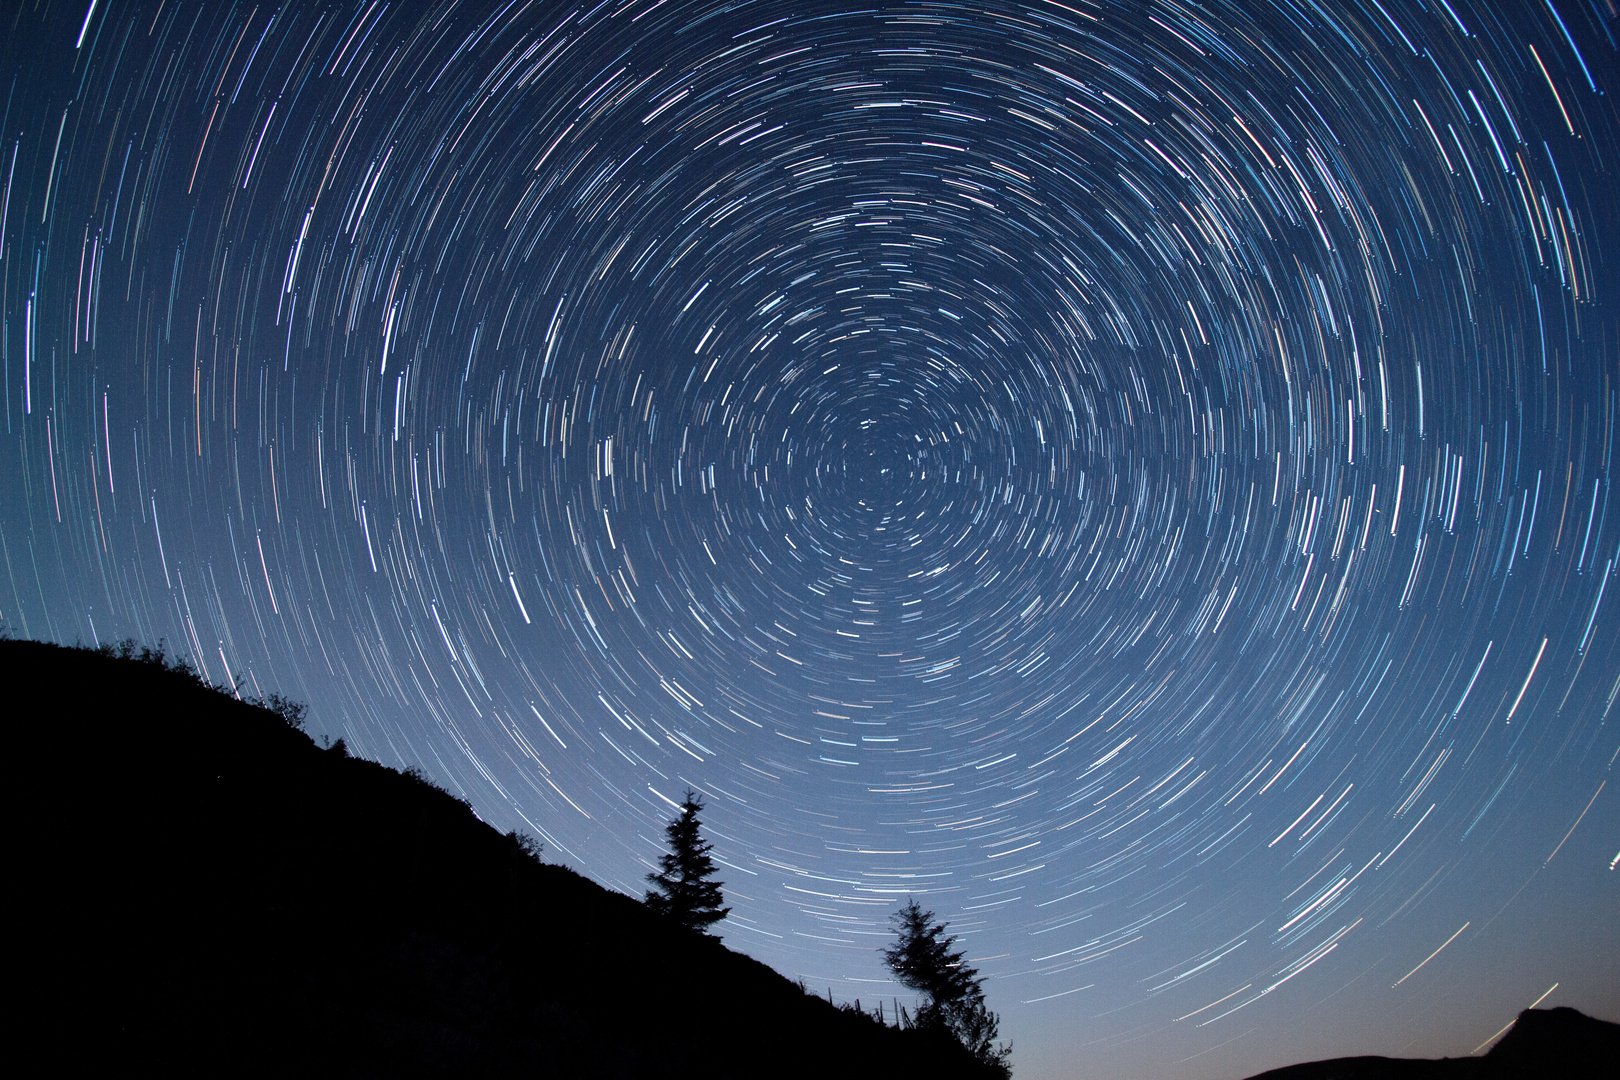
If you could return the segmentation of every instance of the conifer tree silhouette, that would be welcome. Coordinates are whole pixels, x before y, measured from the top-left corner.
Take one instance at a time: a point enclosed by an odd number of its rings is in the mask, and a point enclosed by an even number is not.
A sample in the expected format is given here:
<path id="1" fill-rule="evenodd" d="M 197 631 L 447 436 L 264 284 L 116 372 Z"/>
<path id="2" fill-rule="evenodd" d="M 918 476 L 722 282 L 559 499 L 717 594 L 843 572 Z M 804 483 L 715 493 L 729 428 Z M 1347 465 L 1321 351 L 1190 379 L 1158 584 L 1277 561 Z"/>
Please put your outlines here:
<path id="1" fill-rule="evenodd" d="M 700 797 L 689 789 L 680 808 L 680 814 L 666 826 L 666 836 L 670 851 L 659 858 L 661 870 L 646 877 L 656 888 L 647 893 L 644 902 L 648 908 L 691 930 L 706 934 L 708 926 L 725 918 L 731 909 L 722 905 L 721 882 L 710 880 L 716 872 L 714 861 L 708 856 L 713 846 L 700 838 L 698 813 L 703 807 Z"/>
<path id="2" fill-rule="evenodd" d="M 915 1027 L 945 1031 L 977 1058 L 1006 1076 L 1011 1076 L 1009 1043 L 996 1046 L 1000 1018 L 986 1006 L 978 970 L 966 963 L 963 951 L 952 948 L 957 938 L 945 933 L 947 924 L 935 921 L 935 912 L 922 909 L 914 898 L 891 916 L 897 938 L 896 944 L 881 951 L 885 963 L 901 984 L 925 996 L 912 1022 Z"/>

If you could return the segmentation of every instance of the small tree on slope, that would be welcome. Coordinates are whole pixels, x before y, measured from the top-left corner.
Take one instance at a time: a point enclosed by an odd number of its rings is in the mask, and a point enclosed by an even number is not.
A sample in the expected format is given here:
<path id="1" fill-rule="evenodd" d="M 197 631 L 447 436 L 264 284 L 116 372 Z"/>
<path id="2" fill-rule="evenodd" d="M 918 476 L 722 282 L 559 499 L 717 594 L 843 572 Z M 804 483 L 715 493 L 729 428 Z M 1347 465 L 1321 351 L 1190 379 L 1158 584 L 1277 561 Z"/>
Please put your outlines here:
<path id="1" fill-rule="evenodd" d="M 896 944 L 881 951 L 885 963 L 901 984 L 925 996 L 913 1021 L 916 1027 L 943 1030 L 956 1039 L 979 1060 L 999 1070 L 1003 1076 L 1011 1076 L 1010 1044 L 995 1045 L 1000 1020 L 985 1004 L 982 988 L 983 978 L 964 960 L 964 952 L 952 948 L 957 938 L 945 934 L 946 924 L 935 921 L 935 915 L 912 899 L 891 917 L 897 937 Z"/>
<path id="2" fill-rule="evenodd" d="M 717 871 L 709 853 L 713 846 L 701 839 L 698 814 L 704 806 L 694 791 L 688 790 L 678 816 L 666 825 L 666 837 L 670 851 L 659 858 L 660 871 L 646 876 L 655 888 L 647 892 L 644 903 L 647 907 L 689 929 L 705 934 L 709 926 L 725 918 L 731 909 L 723 907 L 722 882 L 710 880 Z"/>

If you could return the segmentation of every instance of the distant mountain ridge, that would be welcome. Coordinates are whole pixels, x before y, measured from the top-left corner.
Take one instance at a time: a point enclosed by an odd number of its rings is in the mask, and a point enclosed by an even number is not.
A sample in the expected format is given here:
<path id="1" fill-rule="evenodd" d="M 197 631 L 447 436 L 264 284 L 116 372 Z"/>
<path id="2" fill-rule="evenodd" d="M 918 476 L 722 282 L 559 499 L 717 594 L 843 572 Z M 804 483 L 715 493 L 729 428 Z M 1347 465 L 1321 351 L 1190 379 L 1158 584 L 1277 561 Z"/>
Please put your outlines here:
<path id="1" fill-rule="evenodd" d="M 658 919 L 635 899 L 609 891 L 566 868 L 542 863 L 425 778 L 321 748 L 270 708 L 238 701 L 150 654 L 128 658 L 35 642 L 3 640 L 0 651 L 14 792 L 13 835 L 22 867 L 11 878 L 20 900 L 9 971 L 30 996 L 13 1030 L 53 1073 L 161 1069 L 164 1074 L 391 1077 L 724 1078 L 771 1077 L 973 1078 L 994 1076 L 954 1043 L 922 1031 L 900 1031 L 815 997 L 764 965 Z"/>
<path id="2" fill-rule="evenodd" d="M 1522 1010 L 1509 1031 L 1482 1057 L 1430 1059 L 1404 1059 L 1368 1056 L 1343 1058 L 1292 1065 L 1258 1074 L 1248 1080 L 1608 1080 L 1620 1074 L 1620 1025 L 1592 1018 L 1570 1007 Z"/>

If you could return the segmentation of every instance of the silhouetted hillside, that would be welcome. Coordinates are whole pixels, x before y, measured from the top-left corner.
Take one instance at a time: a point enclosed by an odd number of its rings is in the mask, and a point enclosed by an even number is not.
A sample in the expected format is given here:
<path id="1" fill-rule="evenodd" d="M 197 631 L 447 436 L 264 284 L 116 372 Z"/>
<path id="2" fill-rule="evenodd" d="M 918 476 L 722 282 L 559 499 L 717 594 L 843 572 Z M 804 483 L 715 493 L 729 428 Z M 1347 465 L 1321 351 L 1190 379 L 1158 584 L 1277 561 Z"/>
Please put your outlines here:
<path id="1" fill-rule="evenodd" d="M 1615 1075 L 1620 1058 L 1620 1025 L 1591 1018 L 1572 1008 L 1521 1011 L 1512 1028 L 1484 1056 L 1453 1059 L 1396 1059 L 1380 1057 L 1351 1057 L 1294 1065 L 1259 1074 L 1249 1080 L 1608 1080 Z"/>
<path id="2" fill-rule="evenodd" d="M 7 875 L 21 904 L 8 968 L 29 1002 L 13 1027 L 52 1073 L 117 1072 L 373 1076 L 690 1077 L 974 1077 L 988 1074 L 955 1046 L 836 1008 L 753 960 L 657 920 L 634 899 L 608 891 L 564 867 L 541 864 L 426 779 L 321 748 L 268 708 L 242 703 L 160 663 L 32 642 L 0 641 L 13 790 L 36 793 L 13 808 L 11 835 L 20 851 L 21 871 Z"/>

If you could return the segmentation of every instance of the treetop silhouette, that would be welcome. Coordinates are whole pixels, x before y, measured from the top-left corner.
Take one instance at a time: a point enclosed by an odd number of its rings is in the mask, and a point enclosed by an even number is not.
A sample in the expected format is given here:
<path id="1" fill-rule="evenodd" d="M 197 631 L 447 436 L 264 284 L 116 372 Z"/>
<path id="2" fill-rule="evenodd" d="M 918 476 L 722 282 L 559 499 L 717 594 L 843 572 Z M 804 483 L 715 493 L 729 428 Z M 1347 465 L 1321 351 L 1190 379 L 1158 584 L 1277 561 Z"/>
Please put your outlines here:
<path id="1" fill-rule="evenodd" d="M 706 934 L 709 926 L 725 918 L 731 908 L 723 907 L 722 882 L 710 880 L 717 871 L 709 853 L 713 846 L 701 839 L 699 813 L 703 807 L 701 798 L 688 788 L 678 816 L 669 822 L 665 831 L 670 851 L 659 858 L 660 871 L 646 875 L 655 888 L 647 892 L 644 902 L 648 908 L 693 931 Z"/>

